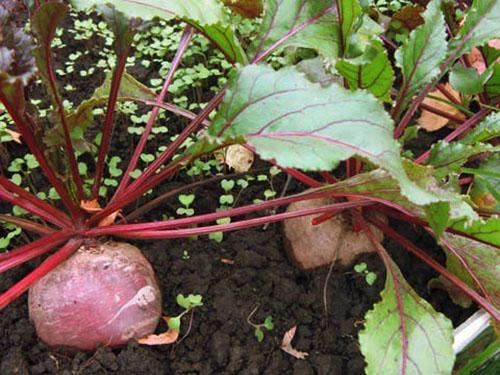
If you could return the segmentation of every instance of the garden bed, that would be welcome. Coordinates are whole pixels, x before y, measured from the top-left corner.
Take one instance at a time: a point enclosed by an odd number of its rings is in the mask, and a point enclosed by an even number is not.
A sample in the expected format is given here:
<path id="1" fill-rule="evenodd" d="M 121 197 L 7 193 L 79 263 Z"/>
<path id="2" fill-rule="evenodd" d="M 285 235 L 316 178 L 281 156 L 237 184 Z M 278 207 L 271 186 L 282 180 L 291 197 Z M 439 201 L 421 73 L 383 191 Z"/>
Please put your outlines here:
<path id="1" fill-rule="evenodd" d="M 374 285 L 370 287 L 361 275 L 350 269 L 333 272 L 327 285 L 327 317 L 322 299 L 328 268 L 307 272 L 298 270 L 288 261 L 283 250 L 279 225 L 271 225 L 266 231 L 261 228 L 226 234 L 223 242 L 218 244 L 205 238 L 194 240 L 186 239 L 143 243 L 144 252 L 155 268 L 163 291 L 163 308 L 166 315 L 180 312 L 174 301 L 177 294 L 197 293 L 203 296 L 204 306 L 194 312 L 191 329 L 187 337 L 178 344 L 160 347 L 141 346 L 134 342 L 121 349 L 100 348 L 95 354 L 81 352 L 71 354 L 49 349 L 37 339 L 33 326 L 29 322 L 26 295 L 0 313 L 0 374 L 34 374 L 53 373 L 98 374 L 107 373 L 148 374 L 183 373 L 222 374 L 292 373 L 299 374 L 362 374 L 365 365 L 357 340 L 357 333 L 362 327 L 364 315 L 379 298 L 385 278 L 384 267 L 375 255 L 366 255 L 361 258 L 378 277 Z M 429 293 L 426 287 L 427 281 L 437 274 L 403 250 L 387 244 L 412 286 L 425 298 L 433 302 L 434 307 L 454 320 L 455 326 L 467 318 L 473 310 L 464 310 L 453 304 L 445 293 L 437 291 Z M 275 328 L 266 334 L 264 341 L 258 344 L 251 327 L 246 321 L 249 314 L 259 304 L 259 309 L 251 320 L 261 323 L 268 314 L 273 317 Z M 306 360 L 295 359 L 281 350 L 280 345 L 283 334 L 294 325 L 299 326 L 293 344 L 296 349 L 310 353 Z M 7 273 L 1 281 L 0 290 L 4 290 L 35 265 L 31 264 Z M 432 241 L 428 236 L 414 234 L 407 228 L 403 228 L 411 240 L 425 248 L 433 248 Z M 186 332 L 190 318 L 185 316 L 181 336 Z"/>
<path id="2" fill-rule="evenodd" d="M 353 218 L 353 227 L 365 232 L 375 246 L 379 245 L 374 239 L 364 217 L 367 210 L 360 208 L 369 205 L 376 210 L 388 203 L 386 209 L 401 204 L 405 213 L 403 219 L 412 225 L 390 220 L 389 224 L 410 242 L 422 249 L 415 252 L 423 259 L 428 255 L 444 266 L 451 259 L 437 246 L 436 241 L 423 227 L 428 224 L 435 233 L 448 230 L 460 233 L 462 229 L 453 229 L 451 223 L 477 215 L 457 193 L 461 188 L 463 193 L 470 188 L 473 177 L 458 179 L 461 174 L 473 173 L 479 162 L 471 159 L 477 155 L 487 157 L 492 148 L 485 145 L 478 146 L 478 150 L 466 155 L 457 170 L 439 171 L 445 174 L 435 180 L 423 173 L 424 169 L 420 164 L 426 159 L 426 150 L 440 140 L 453 141 L 454 137 L 446 138 L 457 130 L 445 128 L 433 133 L 417 132 L 412 136 L 411 131 L 403 137 L 407 141 L 402 141 L 406 158 L 424 154 L 405 171 L 399 163 L 400 146 L 392 139 L 392 125 L 381 103 L 376 102 L 366 91 L 353 94 L 339 86 L 320 87 L 306 80 L 299 69 L 277 69 L 288 63 L 279 53 L 268 58 L 269 66 L 253 64 L 240 69 L 239 65 L 235 70 L 242 73 L 229 79 L 224 105 L 235 106 L 235 116 L 229 116 L 231 108 L 222 109 L 213 120 L 211 138 L 198 137 L 194 132 L 190 137 L 182 132 L 189 121 L 162 110 L 154 123 L 153 132 L 149 135 L 146 147 L 140 147 L 137 156 L 138 163 L 132 166 L 130 176 L 138 182 L 139 188 L 129 186 L 117 194 L 116 210 L 103 206 L 107 213 L 114 212 L 121 207 L 125 207 L 122 213 L 126 216 L 156 195 L 171 191 L 171 196 L 139 219 L 127 217 L 129 225 L 139 222 L 157 222 L 142 236 L 141 230 L 125 229 L 102 223 L 105 213 L 99 213 L 99 203 L 108 204 L 112 195 L 123 175 L 129 176 L 125 169 L 144 130 L 150 108 L 145 100 L 136 105 L 130 102 L 120 102 L 114 122 L 99 106 L 92 109 L 94 120 L 71 136 L 80 141 L 86 141 L 87 150 L 75 157 L 72 173 L 77 177 L 84 176 L 83 183 L 76 181 L 75 185 L 83 191 L 77 193 L 77 199 L 68 205 L 79 211 L 77 217 L 86 218 L 91 210 L 93 215 L 84 228 L 77 219 L 77 225 L 68 226 L 72 236 L 79 242 L 73 251 L 84 241 L 93 241 L 104 232 L 131 238 L 163 238 L 175 236 L 183 230 L 192 234 L 191 228 L 197 230 L 192 222 L 179 232 L 177 225 L 161 228 L 157 223 L 175 218 L 192 216 L 239 207 L 283 196 L 301 192 L 308 188 L 305 183 L 312 177 L 331 183 L 337 178 L 342 181 L 338 190 L 331 190 L 332 196 L 338 195 L 340 199 L 335 205 L 353 205 L 348 209 Z M 385 265 L 375 253 L 360 256 L 353 265 L 346 268 L 336 268 L 330 273 L 327 266 L 313 271 L 303 271 L 295 268 L 285 254 L 280 224 L 276 223 L 235 232 L 224 233 L 222 241 L 214 241 L 214 232 L 211 239 L 206 236 L 171 240 L 145 241 L 132 241 L 140 247 L 155 269 L 163 295 L 163 316 L 174 316 L 183 312 L 176 302 L 178 295 L 198 294 L 203 297 L 203 306 L 195 309 L 183 316 L 179 339 L 174 344 L 151 347 L 132 342 L 120 348 L 100 347 L 95 353 L 70 351 L 48 347 L 39 340 L 29 319 L 26 293 L 0 311 L 0 374 L 43 374 L 47 373 L 80 374 L 122 373 L 131 374 L 168 374 L 172 373 L 229 374 L 363 374 L 367 365 L 360 349 L 358 334 L 365 324 L 372 332 L 377 331 L 381 324 L 377 317 L 395 317 L 394 311 L 401 315 L 391 323 L 396 331 L 392 336 L 390 330 L 369 343 L 374 343 L 368 350 L 361 339 L 369 370 L 378 365 L 379 345 L 377 339 L 381 342 L 380 351 L 383 365 L 388 365 L 392 359 L 401 357 L 401 367 L 394 361 L 392 372 L 405 370 L 410 363 L 420 370 L 414 362 L 422 362 L 423 367 L 430 356 L 434 356 L 433 370 L 441 367 L 435 357 L 442 355 L 448 365 L 442 367 L 450 371 L 453 363 L 453 352 L 451 348 L 451 325 L 446 321 L 441 322 L 442 326 L 430 324 L 421 325 L 421 321 L 435 323 L 442 318 L 426 307 L 404 282 L 405 278 L 419 296 L 430 302 L 436 310 L 447 316 L 456 327 L 477 309 L 476 305 L 464 310 L 453 303 L 445 292 L 428 288 L 428 282 L 439 274 L 399 246 L 386 239 L 383 245 L 402 272 L 404 278 L 399 276 L 399 269 L 392 263 L 382 247 L 377 247 L 378 253 L 385 260 Z M 223 142 L 236 142 L 231 136 L 246 136 L 238 133 L 225 135 L 226 127 L 216 130 L 223 120 L 228 126 L 239 121 L 252 125 L 257 122 L 262 128 L 257 132 L 248 130 L 250 138 L 256 134 L 262 135 L 269 125 L 286 116 L 296 129 L 301 120 L 290 115 L 304 112 L 298 107 L 291 106 L 289 111 L 269 122 L 257 118 L 267 107 L 254 105 L 259 101 L 275 95 L 280 84 L 285 81 L 295 82 L 306 94 L 306 107 L 317 108 L 315 93 L 322 90 L 333 97 L 344 96 L 347 103 L 359 94 L 357 101 L 373 109 L 373 116 L 380 119 L 385 126 L 355 117 L 335 120 L 338 113 L 344 110 L 334 99 L 320 105 L 331 107 L 333 122 L 361 124 L 377 134 L 378 129 L 385 130 L 382 139 L 387 140 L 388 149 L 379 154 L 378 148 L 364 150 L 365 144 L 349 144 L 351 148 L 361 147 L 360 159 L 332 156 L 325 165 L 298 165 L 306 171 L 326 170 L 332 165 L 346 160 L 345 168 L 338 168 L 333 172 L 335 176 L 324 173 L 306 175 L 287 169 L 297 179 L 286 180 L 286 175 L 276 167 L 270 168 L 275 162 L 284 168 L 296 168 L 287 164 L 277 156 L 262 155 L 269 163 L 258 159 L 259 149 L 248 143 L 256 152 L 256 161 L 248 173 L 225 175 L 232 172 L 220 158 L 218 147 L 211 148 L 197 154 L 197 160 L 187 158 L 188 162 L 181 167 L 183 152 L 188 156 L 189 143 L 201 146 L 204 141 L 211 142 L 216 138 L 227 137 Z M 51 40 L 55 52 L 54 70 L 61 82 L 61 94 L 70 101 L 65 104 L 68 111 L 75 108 L 92 94 L 105 80 L 105 70 L 113 65 L 110 61 L 115 54 L 112 50 L 113 38 L 110 31 L 94 12 L 65 19 L 64 25 L 69 29 L 68 33 L 55 33 L 57 39 Z M 193 39 L 193 45 L 187 49 L 171 84 L 165 101 L 174 103 L 181 108 L 199 112 L 209 100 L 213 100 L 214 93 L 226 84 L 228 71 L 233 68 L 217 50 L 208 46 L 208 41 L 198 34 Z M 150 87 L 158 93 L 163 79 L 170 68 L 170 62 L 192 37 L 192 27 L 162 21 L 136 40 L 129 61 L 122 56 L 122 67 L 126 65 L 128 72 L 140 82 Z M 15 185 L 28 186 L 31 193 L 38 194 L 59 208 L 64 208 L 52 187 L 52 194 L 46 181 L 28 149 L 13 142 L 0 145 L 1 174 L 10 179 Z M 146 171 L 165 153 L 166 145 L 179 141 L 178 155 L 171 154 L 163 162 L 172 157 L 175 168 L 166 167 L 159 174 L 165 172 L 163 181 L 158 186 L 150 185 L 141 190 L 155 171 L 138 178 L 140 171 Z M 32 80 L 27 90 L 40 118 L 36 120 L 43 125 L 51 122 L 49 111 L 50 102 L 44 90 Z M 38 268 L 44 256 L 2 274 L 0 281 L 0 295 L 31 271 Z M 473 102 L 467 104 L 459 103 L 471 118 L 455 120 L 465 130 L 472 128 L 482 116 L 486 116 L 492 107 L 480 108 Z M 295 358 L 280 348 L 284 334 L 294 326 L 298 328 L 291 344 L 296 349 L 309 355 L 304 359 Z M 94 163 L 97 149 L 104 144 L 101 137 L 103 127 L 109 135 L 112 123 L 116 125 L 107 159 L 99 157 L 99 161 Z M 476 301 L 495 315 L 496 311 L 491 305 L 487 291 L 479 284 L 483 298 L 458 279 L 462 288 Z M 375 200 L 364 202 L 355 194 L 359 181 L 348 185 L 360 175 L 361 183 L 367 184 L 368 192 L 362 190 L 360 195 L 374 193 Z M 273 79 L 268 82 L 274 85 L 268 96 L 250 100 L 253 94 L 264 95 L 269 88 L 255 84 L 266 73 Z M 244 92 L 246 79 L 251 79 L 252 84 L 247 104 L 234 100 L 240 89 Z M 410 96 L 404 88 L 396 100 L 397 105 L 390 114 L 396 118 L 401 117 L 406 93 Z M 264 331 L 263 341 L 255 333 L 255 325 L 268 320 L 271 316 L 275 327 Z M 11 249 L 34 239 L 24 232 L 4 247 Z M 386 278 L 386 268 L 389 272 L 384 294 L 389 290 L 390 296 L 385 295 L 383 304 L 377 304 L 377 313 L 365 315 L 380 298 Z M 396 129 L 397 139 L 410 124 L 411 116 L 405 114 Z M 401 353 L 386 354 L 392 350 L 392 341 L 401 332 Z M 422 182 L 422 186 L 403 178 L 408 171 L 416 173 L 413 178 L 418 179 L 420 175 L 429 180 Z M 416 325 L 427 338 L 429 345 L 421 348 L 422 336 L 412 335 Z M 201 184 L 211 178 L 218 179 L 201 187 L 176 190 L 194 182 Z M 13 210 L 12 206 L 0 204 L 0 214 L 23 214 Z M 454 216 L 455 204 L 459 203 L 470 209 L 465 211 L 464 216 Z M 365 269 L 370 271 L 371 282 L 353 266 L 365 263 Z M 330 123 L 307 134 L 300 132 L 301 137 L 313 139 L 312 134 L 330 128 Z M 237 218 L 246 219 L 277 213 L 270 210 Z M 323 120 L 320 111 L 315 111 L 311 121 L 319 126 Z M 25 143 L 29 143 L 29 128 L 24 125 L 20 127 Z M 456 178 L 457 185 L 455 190 L 448 190 L 445 181 L 449 181 Z M 146 194 L 133 202 L 125 202 L 126 198 L 133 197 L 137 191 Z M 258 62 L 271 51 L 264 50 L 256 54 L 254 62 Z M 413 193 L 421 194 L 419 200 L 403 189 L 411 183 Z M 445 208 L 445 223 L 441 216 L 433 223 L 434 208 L 440 215 Z M 435 1 L 428 8 L 440 14 L 440 3 Z M 102 173 L 104 178 L 97 178 L 91 195 L 92 176 Z M 62 153 L 62 145 L 55 141 L 54 155 Z M 399 155 L 389 164 L 381 155 Z M 404 77 L 403 87 L 408 88 L 412 78 Z M 167 328 L 165 323 L 161 323 L 156 332 L 164 332 Z M 11 167 L 16 158 L 22 158 L 18 167 Z M 327 138 L 337 142 L 337 134 L 328 134 Z M 292 53 L 288 64 L 301 57 Z M 365 164 L 366 155 L 376 155 L 369 163 Z M 228 229 L 217 220 L 218 227 L 212 230 Z M 245 118 L 244 111 L 253 113 L 256 117 Z M 191 194 L 185 203 L 179 194 Z M 430 195 L 438 204 L 425 204 L 421 202 L 431 202 Z M 279 94 L 294 92 L 286 87 Z M 328 144 L 324 150 L 331 151 L 335 148 Z M 319 153 L 315 146 L 310 158 Z M 43 157 L 38 154 L 40 160 L 53 155 L 46 153 Z M 457 171 L 463 164 L 467 166 L 461 173 Z M 445 349 L 442 354 L 434 341 Z M 149 98 L 155 98 L 155 93 L 148 91 Z M 391 69 L 391 62 L 386 58 L 385 64 Z M 391 192 L 396 195 L 383 196 L 383 192 Z M 427 94 L 423 91 L 419 100 L 423 100 Z M 278 213 L 284 212 L 286 207 L 279 207 Z M 0 239 L 7 234 L 0 229 Z M 475 245 L 480 251 L 482 245 L 478 241 Z M 458 58 L 461 49 L 457 47 L 455 52 Z M 438 233 L 436 237 L 444 236 L 450 233 Z M 414 111 L 417 111 L 418 103 L 416 99 Z M 15 113 L 11 104 L 9 113 Z M 13 204 L 22 204 L 10 198 Z M 417 351 L 420 358 L 412 357 Z M 366 171 L 361 170 L 363 165 L 368 167 Z M 442 190 L 430 191 L 439 186 Z M 445 275 L 450 276 L 450 272 L 443 270 Z M 342 184 L 348 182 L 343 192 Z M 302 152 L 300 146 L 294 152 Z M 436 333 L 439 328 L 443 337 Z M 379 49 L 383 42 L 377 41 Z M 316 162 L 325 162 L 321 157 Z M 313 180 L 313 185 L 322 185 Z M 483 211 L 484 218 L 490 216 Z M 467 240 L 472 243 L 473 235 Z M 153 186 L 153 193 L 147 192 Z M 329 212 L 336 212 L 332 206 Z M 88 213 L 80 212 L 81 207 Z M 297 99 L 292 97 L 292 105 Z M 86 206 L 89 202 L 96 206 Z M 437 160 L 436 171 L 440 164 Z M 430 25 L 432 20 L 425 20 Z M 485 283 L 490 280 L 485 276 Z M 18 188 L 14 186 L 6 190 Z"/>

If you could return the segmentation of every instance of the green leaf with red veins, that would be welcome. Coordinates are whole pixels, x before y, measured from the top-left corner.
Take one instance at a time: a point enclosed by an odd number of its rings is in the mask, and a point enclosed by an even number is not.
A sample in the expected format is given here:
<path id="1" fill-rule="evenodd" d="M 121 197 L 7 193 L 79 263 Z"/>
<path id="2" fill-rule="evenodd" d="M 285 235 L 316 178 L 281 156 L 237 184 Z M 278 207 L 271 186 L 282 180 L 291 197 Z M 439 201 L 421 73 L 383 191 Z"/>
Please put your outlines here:
<path id="1" fill-rule="evenodd" d="M 500 246 L 500 217 L 496 216 L 489 217 L 491 218 L 476 221 L 469 225 L 462 221 L 460 221 L 452 225 L 452 228 L 473 237 L 478 240 L 482 241 L 495 246 Z"/>
<path id="2" fill-rule="evenodd" d="M 470 52 L 473 47 L 484 45 L 489 41 L 500 37 L 500 0 L 475 0 L 466 15 L 465 21 L 456 36 L 450 43 L 450 51 L 456 51 L 456 57 L 466 53 Z"/>
<path id="3" fill-rule="evenodd" d="M 348 84 L 351 89 L 367 89 L 378 98 L 385 101 L 390 102 L 390 92 L 394 79 L 394 73 L 386 52 L 380 41 L 376 41 L 371 45 L 367 46 L 364 59 L 368 59 L 368 62 L 357 63 L 356 61 L 348 60 L 339 60 L 335 66 L 337 70 L 342 76 L 346 78 Z"/>
<path id="4" fill-rule="evenodd" d="M 326 187 L 321 188 L 317 190 L 325 190 L 335 193 L 344 193 L 375 198 L 390 205 L 397 205 L 400 209 L 429 222 L 438 233 L 442 231 L 442 227 L 463 223 L 467 225 L 472 225 L 479 221 L 479 216 L 467 202 L 467 197 L 461 195 L 451 187 L 440 185 L 434 176 L 435 172 L 433 168 L 418 165 L 405 160 L 404 165 L 406 173 L 412 181 L 422 189 L 427 191 L 441 201 L 423 207 L 416 204 L 403 195 L 396 179 L 392 177 L 387 171 L 380 169 L 357 175 Z M 431 217 L 437 213 L 439 213 L 439 217 Z M 446 214 L 446 207 L 450 208 Z"/>
<path id="5" fill-rule="evenodd" d="M 24 93 L 24 88 L 36 72 L 35 62 L 32 53 L 33 47 L 31 38 L 20 28 L 10 21 L 9 14 L 4 8 L 0 6 L 0 98 L 13 108 L 17 109 L 18 113 L 23 113 L 25 108 Z"/>
<path id="6" fill-rule="evenodd" d="M 258 36 L 250 48 L 249 55 L 253 57 L 265 51 L 287 34 L 295 28 L 299 27 L 312 18 L 320 14 L 330 8 L 333 12 L 333 2 L 329 0 L 270 0 L 265 2 L 263 20 L 258 30 Z M 315 50 L 322 56 L 334 59 L 338 56 L 339 42 L 338 27 L 338 23 L 334 14 L 330 13 L 320 17 L 286 41 L 280 45 L 280 48 L 291 47 L 289 46 L 308 48 Z"/>
<path id="7" fill-rule="evenodd" d="M 130 18 L 137 17 L 146 20 L 150 20 L 156 17 L 168 20 L 176 18 L 184 21 L 195 27 L 217 46 L 218 46 L 230 61 L 238 62 L 243 64 L 247 62 L 247 57 L 226 17 L 222 4 L 216 0 L 143 0 L 139 1 L 135 0 L 71 0 L 71 2 L 79 11 L 96 5 L 111 4 L 118 10 L 122 12 Z"/>
<path id="8" fill-rule="evenodd" d="M 485 290 L 485 297 L 498 309 L 500 309 L 500 285 L 498 281 L 500 278 L 500 252 L 496 247 L 468 238 L 448 233 L 444 233 L 441 246 L 445 252 L 447 261 L 446 264 L 447 269 L 464 281 L 472 288 L 480 293 Z M 483 288 L 480 288 L 462 262 L 464 262 Z M 460 256 L 462 263 L 460 260 L 456 255 Z"/>
<path id="9" fill-rule="evenodd" d="M 395 56 L 397 65 L 401 68 L 404 80 L 402 92 L 400 92 L 403 108 L 407 105 L 412 96 L 421 88 L 428 83 L 438 75 L 440 71 L 440 65 L 446 57 L 447 53 L 447 48 L 445 22 L 444 17 L 441 11 L 441 0 L 432 0 L 427 6 L 426 10 L 423 14 L 424 24 L 420 26 L 411 32 L 409 37 L 404 43 L 396 52 Z"/>
<path id="10" fill-rule="evenodd" d="M 491 144 L 485 143 L 465 144 L 459 141 L 452 142 L 440 141 L 433 145 L 429 157 L 426 162 L 426 164 L 431 165 L 436 169 L 436 178 L 443 178 L 448 175 L 461 172 L 461 168 L 472 156 L 487 152 L 494 153 L 500 151 L 500 146 L 492 146 Z"/>
<path id="11" fill-rule="evenodd" d="M 345 56 L 347 52 L 351 49 L 350 45 L 357 39 L 352 36 L 356 31 L 359 27 L 362 21 L 362 9 L 359 3 L 359 0 L 338 0 L 336 2 L 338 6 L 337 12 L 338 14 L 340 26 L 340 34 L 342 46 L 343 51 Z"/>
<path id="12" fill-rule="evenodd" d="M 495 112 L 486 117 L 481 123 L 468 132 L 461 138 L 460 142 L 467 144 L 474 144 L 478 142 L 486 142 L 494 138 L 500 137 L 500 112 Z"/>
<path id="13" fill-rule="evenodd" d="M 500 94 L 500 63 L 497 62 L 496 61 L 492 67 L 492 71 L 491 76 L 486 83 L 485 86 L 486 93 L 490 99 L 497 99 Z"/>
<path id="14" fill-rule="evenodd" d="M 473 169 L 471 168 L 466 171 L 469 173 L 474 173 L 474 179 L 469 193 L 474 203 L 481 209 L 496 214 L 500 214 L 500 153 L 497 153 L 482 161 L 478 167 Z"/>
<path id="15" fill-rule="evenodd" d="M 457 63 L 454 67 L 450 73 L 449 80 L 453 88 L 463 94 L 468 95 L 472 95 L 482 93 L 484 90 L 484 78 L 480 76 L 478 72 L 475 68 L 471 67 L 464 67 L 461 63 Z"/>
<path id="16" fill-rule="evenodd" d="M 366 374 L 451 374 L 455 357 L 452 347 L 453 341 L 453 327 L 451 321 L 441 314 L 435 311 L 432 306 L 418 295 L 405 280 L 396 264 L 389 259 L 386 264 L 387 272 L 385 287 L 381 294 L 381 300 L 365 316 L 365 328 L 359 334 L 361 349 L 367 363 Z"/>
<path id="17" fill-rule="evenodd" d="M 371 95 L 365 91 L 351 92 L 335 84 L 325 87 L 311 82 L 294 68 L 287 68 L 277 71 L 265 65 L 250 65 L 233 74 L 223 102 L 213 123 L 209 130 L 209 134 L 227 142 L 247 142 L 266 160 L 275 160 L 281 167 L 298 168 L 308 171 L 332 170 L 342 161 L 354 156 L 359 156 L 385 169 L 397 180 L 403 195 L 416 204 L 423 205 L 442 200 L 439 194 L 428 192 L 409 179 L 404 169 L 400 155 L 400 147 L 397 141 L 392 138 L 393 123 L 381 104 Z"/>
<path id="18" fill-rule="evenodd" d="M 450 206 L 449 202 L 438 202 L 425 207 L 426 217 L 433 231 L 436 238 L 439 238 L 448 226 L 450 211 Z"/>

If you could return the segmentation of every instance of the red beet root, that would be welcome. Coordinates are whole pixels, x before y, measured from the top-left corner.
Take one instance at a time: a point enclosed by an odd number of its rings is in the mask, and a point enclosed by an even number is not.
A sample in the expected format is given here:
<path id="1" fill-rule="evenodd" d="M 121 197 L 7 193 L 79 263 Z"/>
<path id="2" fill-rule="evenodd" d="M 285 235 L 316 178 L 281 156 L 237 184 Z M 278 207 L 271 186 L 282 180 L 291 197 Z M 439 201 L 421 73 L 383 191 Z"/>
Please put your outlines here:
<path id="1" fill-rule="evenodd" d="M 158 324 L 161 314 L 161 294 L 151 265 L 136 247 L 126 243 L 109 242 L 91 247 L 82 247 L 69 259 L 32 286 L 29 292 L 29 311 L 39 337 L 50 346 L 59 346 L 93 351 L 98 345 L 115 346 L 124 344 L 131 339 L 137 339 L 152 333 Z"/>

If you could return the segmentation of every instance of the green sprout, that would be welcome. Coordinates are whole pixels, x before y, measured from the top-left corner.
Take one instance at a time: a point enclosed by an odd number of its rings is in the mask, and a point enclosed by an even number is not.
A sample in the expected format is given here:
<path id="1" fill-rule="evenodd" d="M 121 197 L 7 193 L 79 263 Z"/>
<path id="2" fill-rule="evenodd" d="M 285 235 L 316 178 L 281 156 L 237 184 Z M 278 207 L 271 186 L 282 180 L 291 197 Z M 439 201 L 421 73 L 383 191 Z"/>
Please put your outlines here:
<path id="1" fill-rule="evenodd" d="M 190 207 L 193 202 L 195 198 L 195 194 L 191 194 L 187 195 L 182 194 L 178 196 L 178 198 L 179 202 L 185 207 L 179 207 L 176 212 L 179 215 L 193 216 L 195 212 L 194 209 Z"/>
<path id="2" fill-rule="evenodd" d="M 354 267 L 354 271 L 358 273 L 363 274 L 366 282 L 370 286 L 374 284 L 377 278 L 377 274 L 373 272 L 368 270 L 368 265 L 364 262 L 363 262 L 356 264 Z"/>
<path id="3" fill-rule="evenodd" d="M 273 330 L 274 326 L 273 320 L 271 315 L 266 316 L 263 323 L 257 324 L 253 323 L 251 320 L 252 317 L 256 312 L 260 306 L 258 304 L 252 311 L 247 318 L 247 323 L 253 327 L 254 329 L 254 334 L 258 342 L 262 342 L 264 339 L 265 334 L 265 330 L 269 331 Z"/>
<path id="4" fill-rule="evenodd" d="M 179 294 L 176 298 L 177 304 L 182 307 L 184 311 L 175 317 L 171 317 L 168 321 L 168 328 L 177 332 L 180 332 L 181 320 L 182 317 L 194 309 L 194 308 L 203 306 L 202 297 L 201 295 L 197 295 L 189 294 L 186 298 L 183 294 Z"/>

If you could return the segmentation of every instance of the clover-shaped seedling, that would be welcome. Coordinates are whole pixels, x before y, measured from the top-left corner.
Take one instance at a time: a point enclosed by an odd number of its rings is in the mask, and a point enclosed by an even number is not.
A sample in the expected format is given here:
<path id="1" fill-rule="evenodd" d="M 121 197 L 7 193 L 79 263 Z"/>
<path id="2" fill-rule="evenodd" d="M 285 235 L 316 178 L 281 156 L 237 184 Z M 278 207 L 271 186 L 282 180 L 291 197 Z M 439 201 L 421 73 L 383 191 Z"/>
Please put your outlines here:
<path id="1" fill-rule="evenodd" d="M 366 282 L 370 286 L 374 284 L 377 278 L 377 274 L 373 272 L 368 270 L 368 265 L 364 262 L 363 262 L 356 264 L 354 267 L 355 272 L 362 274 L 363 274 Z"/>
<path id="2" fill-rule="evenodd" d="M 271 331 L 274 327 L 273 321 L 272 320 L 272 316 L 267 316 L 262 324 L 259 324 L 254 326 L 255 330 L 254 332 L 255 336 L 256 337 L 258 342 L 262 342 L 264 338 L 264 332 L 263 328 L 269 331 Z"/>
<path id="3" fill-rule="evenodd" d="M 176 298 L 177 304 L 185 310 L 180 314 L 178 316 L 172 317 L 168 320 L 168 325 L 169 329 L 180 332 L 181 320 L 182 317 L 194 309 L 194 308 L 203 306 L 202 297 L 201 295 L 196 295 L 190 294 L 186 297 L 180 293 Z"/>
<path id="4" fill-rule="evenodd" d="M 258 342 L 262 342 L 264 340 L 265 330 L 270 331 L 274 328 L 274 324 L 272 318 L 272 316 L 268 315 L 265 319 L 263 323 L 259 324 L 256 324 L 251 321 L 251 317 L 255 314 L 259 307 L 258 305 L 249 315 L 247 318 L 247 323 L 253 327 L 254 329 L 254 334 Z"/>
<path id="5" fill-rule="evenodd" d="M 229 192 L 234 188 L 235 184 L 235 180 L 227 180 L 225 179 L 221 181 L 221 186 L 225 193 L 219 197 L 219 203 L 222 205 L 232 205 L 234 202 L 234 196 Z"/>
<path id="6" fill-rule="evenodd" d="M 192 216 L 195 212 L 193 208 L 190 207 L 193 202 L 195 198 L 195 194 L 191 194 L 187 195 L 182 194 L 178 196 L 178 198 L 179 202 L 185 207 L 179 207 L 176 212 L 180 215 Z"/>

